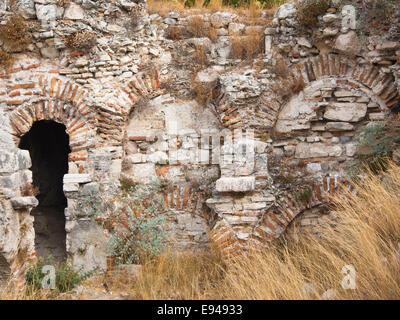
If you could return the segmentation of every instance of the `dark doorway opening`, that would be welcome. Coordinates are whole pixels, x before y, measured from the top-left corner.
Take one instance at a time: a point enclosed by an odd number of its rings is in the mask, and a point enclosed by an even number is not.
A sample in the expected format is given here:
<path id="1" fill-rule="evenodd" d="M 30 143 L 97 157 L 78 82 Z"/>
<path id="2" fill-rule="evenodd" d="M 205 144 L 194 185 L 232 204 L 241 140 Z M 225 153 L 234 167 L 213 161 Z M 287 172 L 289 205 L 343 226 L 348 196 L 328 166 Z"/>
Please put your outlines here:
<path id="1" fill-rule="evenodd" d="M 68 155 L 71 151 L 69 145 L 69 138 L 64 125 L 53 121 L 45 120 L 34 122 L 29 132 L 22 137 L 20 143 L 19 148 L 29 151 L 32 162 L 33 183 L 38 189 L 38 194 L 39 206 L 32 210 L 31 214 L 35 216 L 34 226 L 35 232 L 35 248 L 39 257 L 45 257 L 51 256 L 58 261 L 64 260 L 66 256 L 66 243 L 65 220 L 64 210 L 67 205 L 67 200 L 63 192 L 63 177 L 68 171 Z"/>

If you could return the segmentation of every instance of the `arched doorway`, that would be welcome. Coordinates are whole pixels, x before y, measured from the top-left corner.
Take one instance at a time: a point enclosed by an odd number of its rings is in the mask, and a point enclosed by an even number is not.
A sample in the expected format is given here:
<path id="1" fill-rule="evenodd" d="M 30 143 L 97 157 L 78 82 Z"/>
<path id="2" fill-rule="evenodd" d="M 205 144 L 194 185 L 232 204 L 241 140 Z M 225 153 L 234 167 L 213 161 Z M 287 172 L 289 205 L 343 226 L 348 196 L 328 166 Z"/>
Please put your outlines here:
<path id="1" fill-rule="evenodd" d="M 66 256 L 66 243 L 65 220 L 64 210 L 67 206 L 67 200 L 63 192 L 63 177 L 68 171 L 68 155 L 71 151 L 69 145 L 69 138 L 64 125 L 50 120 L 43 120 L 34 122 L 31 128 L 20 140 L 19 148 L 29 151 L 32 162 L 31 170 L 33 175 L 33 183 L 37 190 L 37 197 L 39 201 L 39 206 L 33 210 L 31 214 L 35 216 L 34 226 L 35 232 L 35 248 L 39 257 L 47 257 L 50 255 L 54 258 L 59 261 L 63 260 Z"/>

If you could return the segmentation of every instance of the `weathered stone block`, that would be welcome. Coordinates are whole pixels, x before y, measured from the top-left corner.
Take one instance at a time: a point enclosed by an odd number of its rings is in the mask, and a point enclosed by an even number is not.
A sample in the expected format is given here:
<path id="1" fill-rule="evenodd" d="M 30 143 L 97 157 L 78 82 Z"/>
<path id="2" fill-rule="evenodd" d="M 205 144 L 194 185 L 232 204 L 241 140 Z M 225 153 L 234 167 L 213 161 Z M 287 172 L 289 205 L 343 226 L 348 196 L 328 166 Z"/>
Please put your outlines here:
<path id="1" fill-rule="evenodd" d="M 216 181 L 216 188 L 218 192 L 242 192 L 251 191 L 255 189 L 255 177 L 229 177 L 225 178 L 220 178 L 220 179 Z"/>
<path id="2" fill-rule="evenodd" d="M 296 148 L 295 157 L 301 159 L 321 157 L 337 157 L 341 156 L 342 152 L 342 148 L 337 145 L 330 146 L 326 144 L 322 143 L 299 143 Z"/>
<path id="3" fill-rule="evenodd" d="M 0 173 L 11 173 L 20 170 L 27 169 L 31 167 L 31 162 L 29 152 L 30 151 L 24 150 L 15 149 L 10 151 L 6 150 L 2 150 L 0 154 Z"/>
<path id="4" fill-rule="evenodd" d="M 336 40 L 335 45 L 336 49 L 345 54 L 352 55 L 350 56 L 356 55 L 360 52 L 361 48 L 359 44 L 359 40 L 356 32 L 352 31 L 347 32 L 349 33 L 339 35 Z"/>
<path id="5" fill-rule="evenodd" d="M 367 105 L 359 103 L 331 103 L 326 109 L 324 116 L 325 119 L 336 121 L 353 122 L 357 122 L 361 120 L 366 116 L 367 110 Z"/>
<path id="6" fill-rule="evenodd" d="M 24 209 L 36 207 L 39 203 L 38 200 L 34 197 L 16 197 L 11 199 L 11 203 L 14 209 Z"/>
<path id="7" fill-rule="evenodd" d="M 65 174 L 63 180 L 64 184 L 73 183 L 82 184 L 91 182 L 92 180 L 89 174 Z"/>
<path id="8" fill-rule="evenodd" d="M 80 20 L 84 18 L 84 10 L 78 5 L 72 2 L 65 10 L 64 15 L 64 19 L 71 20 Z"/>
<path id="9" fill-rule="evenodd" d="M 354 129 L 354 126 L 349 123 L 343 122 L 328 122 L 326 126 L 326 130 L 331 131 L 349 131 Z"/>

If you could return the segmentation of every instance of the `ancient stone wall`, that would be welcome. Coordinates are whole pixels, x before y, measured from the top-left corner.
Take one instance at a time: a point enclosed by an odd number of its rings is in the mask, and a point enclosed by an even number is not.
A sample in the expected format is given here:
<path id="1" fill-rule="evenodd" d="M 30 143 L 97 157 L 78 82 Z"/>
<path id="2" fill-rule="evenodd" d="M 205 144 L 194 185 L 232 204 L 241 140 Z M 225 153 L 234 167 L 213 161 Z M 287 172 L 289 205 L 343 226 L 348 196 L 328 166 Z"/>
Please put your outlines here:
<path id="1" fill-rule="evenodd" d="M 394 32 L 359 40 L 356 30 L 341 27 L 342 15 L 339 1 L 334 1 L 326 14 L 320 18 L 321 26 L 304 35 L 294 16 L 296 12 L 295 3 L 284 4 L 272 18 L 267 12 L 253 19 L 228 12 L 204 13 L 193 11 L 185 13 L 169 13 L 167 17 L 147 13 L 147 4 L 139 1 L 75 1 L 31 0 L 2 4 L 0 15 L 2 25 L 19 11 L 31 26 L 32 41 L 25 50 L 11 49 L 4 42 L 2 49 L 12 51 L 17 59 L 12 66 L 0 74 L 0 247 L 1 265 L 7 263 L 11 273 L 18 271 L 27 260 L 18 258 L 22 250 L 27 257 L 34 255 L 34 232 L 30 210 L 39 203 L 22 189 L 32 181 L 30 152 L 18 149 L 20 140 L 38 120 L 46 120 L 64 124 L 69 138 L 68 172 L 63 179 L 63 191 L 67 199 L 65 211 L 66 251 L 76 267 L 106 269 L 106 244 L 110 232 L 88 216 L 87 197 L 106 195 L 111 198 L 120 194 L 120 177 L 143 183 L 157 177 L 170 184 L 162 196 L 169 209 L 167 229 L 172 233 L 172 243 L 179 249 L 206 249 L 213 240 L 226 258 L 253 242 L 268 247 L 269 241 L 278 238 L 298 215 L 313 224 L 326 211 L 318 209 L 331 201 L 331 197 L 352 189 L 346 181 L 346 172 L 357 152 L 356 130 L 393 112 L 399 106 L 400 44 Z M 238 56 L 234 53 L 238 40 L 248 44 L 249 39 L 260 41 L 263 50 L 258 55 Z M 200 17 L 205 30 L 213 30 L 211 34 L 193 32 L 193 20 Z M 279 59 L 286 61 L 286 68 L 279 68 Z M 106 219 L 111 212 L 104 211 L 99 218 Z M 393 12 L 394 19 L 400 16 L 399 12 Z"/>

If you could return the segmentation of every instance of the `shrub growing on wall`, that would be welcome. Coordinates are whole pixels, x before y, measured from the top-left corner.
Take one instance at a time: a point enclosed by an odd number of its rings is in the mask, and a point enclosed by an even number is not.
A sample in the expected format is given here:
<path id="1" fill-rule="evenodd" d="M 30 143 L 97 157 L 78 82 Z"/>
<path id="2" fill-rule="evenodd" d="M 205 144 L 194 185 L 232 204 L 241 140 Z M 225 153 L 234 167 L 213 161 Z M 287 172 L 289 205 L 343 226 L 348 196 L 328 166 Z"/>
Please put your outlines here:
<path id="1" fill-rule="evenodd" d="M 300 2 L 299 1 L 298 9 L 296 14 L 296 18 L 298 22 L 303 29 L 311 29 L 317 27 L 319 24 L 318 17 L 326 13 L 330 6 L 330 1 L 326 0 L 305 0 Z"/>
<path id="2" fill-rule="evenodd" d="M 395 149 L 399 148 L 400 144 L 400 119 L 398 115 L 396 117 L 388 119 L 384 121 L 378 121 L 370 123 L 368 126 L 362 127 L 358 133 L 358 137 L 360 142 L 358 149 L 357 158 L 353 165 L 349 171 L 349 175 L 354 178 L 358 176 L 361 171 L 360 169 L 367 167 L 373 172 L 378 173 L 386 169 L 389 159 L 393 158 L 393 153 Z"/>
<path id="3" fill-rule="evenodd" d="M 374 34 L 380 34 L 389 30 L 391 23 L 391 16 L 394 11 L 398 5 L 398 1 L 388 0 L 364 0 L 359 4 L 358 11 L 358 30 L 362 33 L 367 35 Z"/>
<path id="4" fill-rule="evenodd" d="M 31 38 L 29 33 L 29 29 L 26 23 L 24 18 L 19 15 L 15 14 L 10 16 L 4 25 L 0 25 L 0 38 L 4 43 L 8 47 L 13 51 L 22 51 L 31 43 Z"/>
<path id="5" fill-rule="evenodd" d="M 117 266 L 124 264 L 141 263 L 148 258 L 157 256 L 165 251 L 168 245 L 167 238 L 167 233 L 163 227 L 166 220 L 165 213 L 169 210 L 166 206 L 161 194 L 164 184 L 158 180 L 152 181 L 148 184 L 138 184 L 131 187 L 121 199 L 122 205 L 120 209 L 114 212 L 111 218 L 113 226 L 113 231 L 112 236 L 108 244 L 108 252 L 110 256 L 114 258 Z"/>
<path id="6" fill-rule="evenodd" d="M 77 32 L 71 35 L 66 37 L 65 40 L 67 47 L 72 49 L 86 51 L 90 51 L 96 44 L 97 38 L 95 33 L 91 31 L 87 30 L 82 30 L 84 31 Z"/>

